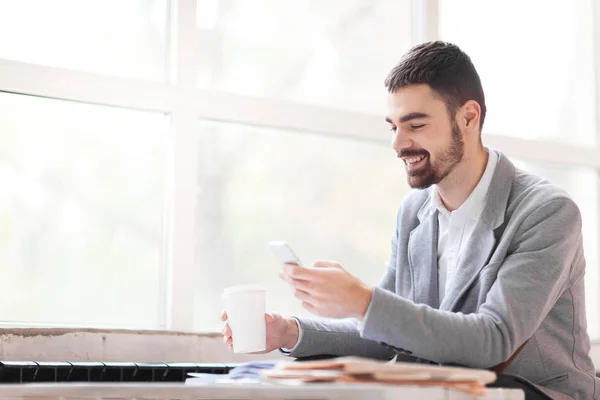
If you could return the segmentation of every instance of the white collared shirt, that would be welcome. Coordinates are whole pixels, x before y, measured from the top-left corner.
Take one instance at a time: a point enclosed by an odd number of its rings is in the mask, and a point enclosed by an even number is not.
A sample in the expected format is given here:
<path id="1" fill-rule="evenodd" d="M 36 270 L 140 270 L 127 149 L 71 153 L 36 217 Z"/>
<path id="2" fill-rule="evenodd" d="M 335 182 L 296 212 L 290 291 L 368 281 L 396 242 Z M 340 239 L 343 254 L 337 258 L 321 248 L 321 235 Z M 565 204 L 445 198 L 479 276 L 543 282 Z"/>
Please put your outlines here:
<path id="1" fill-rule="evenodd" d="M 474 229 L 486 203 L 486 197 L 499 157 L 495 151 L 487 149 L 489 155 L 485 171 L 477 185 L 462 205 L 455 211 L 449 212 L 441 201 L 437 187 L 434 187 L 431 205 L 433 212 L 438 211 L 438 244 L 437 248 L 438 266 L 438 284 L 439 302 L 441 303 L 449 286 L 455 276 L 458 267 L 472 237 Z"/>

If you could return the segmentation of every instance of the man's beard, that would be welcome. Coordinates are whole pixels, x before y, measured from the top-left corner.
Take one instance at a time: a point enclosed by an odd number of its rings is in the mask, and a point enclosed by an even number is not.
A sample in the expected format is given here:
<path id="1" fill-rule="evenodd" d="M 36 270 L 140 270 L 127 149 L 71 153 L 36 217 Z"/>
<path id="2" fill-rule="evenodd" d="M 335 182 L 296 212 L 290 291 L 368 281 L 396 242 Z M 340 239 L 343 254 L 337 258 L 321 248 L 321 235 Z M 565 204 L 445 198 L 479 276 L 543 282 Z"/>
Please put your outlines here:
<path id="1" fill-rule="evenodd" d="M 400 157 L 421 156 L 425 156 L 425 165 L 413 171 L 407 170 L 408 183 L 412 188 L 419 189 L 425 189 L 440 182 L 451 173 L 455 166 L 462 160 L 464 153 L 464 142 L 459 127 L 454 121 L 452 127 L 452 140 L 450 146 L 440 154 L 436 154 L 436 162 L 432 165 L 428 152 L 424 150 L 420 151 L 412 151 L 410 150 L 402 151 L 397 155 Z"/>

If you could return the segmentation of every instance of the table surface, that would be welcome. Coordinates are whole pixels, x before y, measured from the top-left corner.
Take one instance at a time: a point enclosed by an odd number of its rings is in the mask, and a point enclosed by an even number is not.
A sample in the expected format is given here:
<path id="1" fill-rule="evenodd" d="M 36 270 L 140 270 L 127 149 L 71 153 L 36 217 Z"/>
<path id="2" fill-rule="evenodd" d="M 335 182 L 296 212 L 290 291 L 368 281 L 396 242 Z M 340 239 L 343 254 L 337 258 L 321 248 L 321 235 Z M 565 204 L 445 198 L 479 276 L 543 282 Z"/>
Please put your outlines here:
<path id="1" fill-rule="evenodd" d="M 440 388 L 426 388 L 410 386 L 395 386 L 372 384 L 314 384 L 298 386 L 269 385 L 256 383 L 234 384 L 194 385 L 180 383 L 166 384 L 146 383 L 148 384 L 106 383 L 91 384 L 87 383 L 75 383 L 67 384 L 59 383 L 57 384 L 20 384 L 0 385 L 0 398 L 45 398 L 112 399 L 187 399 L 202 400 L 213 399 L 218 400 L 271 399 L 296 400 L 305 399 L 338 400 L 380 399 L 385 400 L 409 399 L 450 400 L 472 400 L 476 399 L 497 400 L 524 400 L 524 393 L 517 389 L 488 389 L 488 394 L 484 397 L 474 397 L 457 391 Z"/>

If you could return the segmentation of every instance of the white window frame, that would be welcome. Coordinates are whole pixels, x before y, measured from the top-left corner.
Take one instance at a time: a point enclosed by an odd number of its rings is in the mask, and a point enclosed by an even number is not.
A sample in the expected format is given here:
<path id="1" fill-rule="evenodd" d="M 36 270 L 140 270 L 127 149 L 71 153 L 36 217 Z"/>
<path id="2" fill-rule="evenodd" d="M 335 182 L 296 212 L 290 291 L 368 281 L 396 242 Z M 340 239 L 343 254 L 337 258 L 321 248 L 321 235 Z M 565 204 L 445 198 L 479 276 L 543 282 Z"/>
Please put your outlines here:
<path id="1" fill-rule="evenodd" d="M 172 120 L 172 146 L 168 151 L 171 168 L 168 172 L 165 225 L 166 249 L 163 263 L 166 277 L 160 328 L 177 331 L 194 331 L 194 283 L 197 268 L 195 254 L 195 206 L 197 199 L 197 148 L 198 120 L 203 119 L 253 125 L 286 131 L 315 132 L 320 134 L 364 140 L 389 145 L 387 136 L 381 133 L 387 128 L 382 116 L 371 115 L 279 100 L 274 100 L 196 89 L 196 76 L 202 56 L 196 42 L 196 0 L 180 0 L 170 2 L 170 34 L 168 79 L 163 83 L 145 81 L 0 59 L 0 91 L 140 110 L 159 112 L 170 115 Z M 486 132 L 485 139 L 487 145 L 500 149 L 508 155 L 519 159 L 575 165 L 600 170 L 600 148 L 591 149 L 548 141 L 520 139 Z M 415 43 L 438 38 L 438 0 L 413 0 L 414 27 L 411 42 Z M 596 43 L 595 62 L 600 66 L 600 40 Z M 600 71 L 596 83 L 596 93 L 600 95 Z M 595 35 L 598 39 L 600 27 L 595 25 Z M 596 10 L 596 20 L 600 21 Z"/>

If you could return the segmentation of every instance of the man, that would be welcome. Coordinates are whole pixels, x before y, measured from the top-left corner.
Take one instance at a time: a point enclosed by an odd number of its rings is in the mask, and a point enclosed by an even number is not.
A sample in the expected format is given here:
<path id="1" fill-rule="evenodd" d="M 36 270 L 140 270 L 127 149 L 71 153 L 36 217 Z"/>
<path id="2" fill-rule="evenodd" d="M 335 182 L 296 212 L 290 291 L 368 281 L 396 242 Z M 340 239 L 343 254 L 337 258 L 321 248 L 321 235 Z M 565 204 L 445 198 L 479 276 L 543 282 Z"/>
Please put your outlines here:
<path id="1" fill-rule="evenodd" d="M 564 191 L 546 181 L 516 168 L 503 154 L 482 146 L 481 131 L 486 113 L 485 98 L 479 77 L 469 57 L 455 45 L 442 42 L 430 42 L 412 48 L 390 73 L 385 82 L 389 93 L 389 113 L 387 118 L 392 132 L 392 146 L 405 165 L 410 186 L 414 189 L 400 207 L 386 272 L 379 286 L 371 287 L 351 275 L 335 262 L 316 261 L 309 269 L 286 263 L 280 276 L 292 286 L 305 308 L 316 315 L 341 319 L 324 321 L 301 318 L 286 318 L 277 314 L 266 314 L 268 351 L 282 348 L 295 358 L 323 354 L 338 356 L 354 355 L 388 360 L 398 353 L 403 359 L 426 360 L 442 364 L 457 364 L 477 368 L 489 368 L 510 361 L 505 371 L 533 382 L 541 392 L 529 394 L 534 398 L 566 399 L 600 398 L 600 384 L 589 356 L 590 342 L 587 332 L 584 299 L 584 267 L 580 211 Z M 232 341 L 230 328 L 225 324 L 224 339 L 231 347 Z M 509 385 L 521 385 L 517 379 Z"/>

